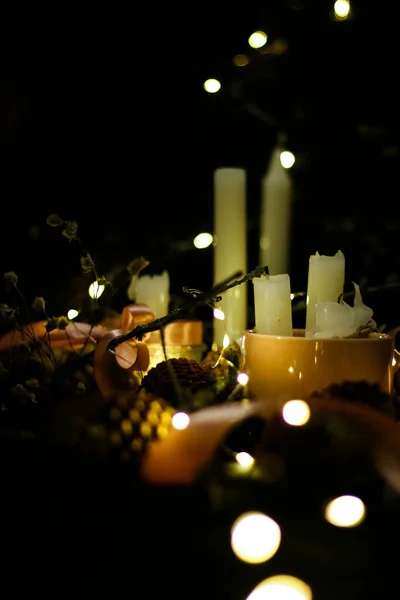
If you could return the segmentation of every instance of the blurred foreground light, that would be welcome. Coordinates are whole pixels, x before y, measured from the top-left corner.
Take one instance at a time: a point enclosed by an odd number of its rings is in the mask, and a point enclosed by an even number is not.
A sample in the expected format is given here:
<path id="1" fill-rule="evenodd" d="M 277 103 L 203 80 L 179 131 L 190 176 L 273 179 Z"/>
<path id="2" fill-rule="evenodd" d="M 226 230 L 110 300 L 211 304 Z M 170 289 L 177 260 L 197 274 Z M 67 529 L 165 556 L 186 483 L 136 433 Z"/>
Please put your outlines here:
<path id="1" fill-rule="evenodd" d="M 236 66 L 241 67 L 248 65 L 249 61 L 249 57 L 243 54 L 239 54 L 234 57 L 233 61 Z"/>
<path id="2" fill-rule="evenodd" d="M 298 426 L 303 425 L 309 420 L 311 412 L 309 406 L 306 401 L 300 400 L 292 400 L 285 403 L 282 410 L 282 416 L 285 422 L 291 425 Z"/>
<path id="3" fill-rule="evenodd" d="M 312 590 L 305 582 L 295 577 L 288 575 L 276 575 L 266 579 L 256 586 L 246 600 L 312 600 Z"/>
<path id="4" fill-rule="evenodd" d="M 243 467 L 249 467 L 253 465 L 255 461 L 254 459 L 249 453 L 245 452 L 238 452 L 235 457 L 237 462 Z"/>
<path id="5" fill-rule="evenodd" d="M 339 20 L 344 20 L 349 16 L 350 10 L 350 4 L 348 0 L 337 0 L 334 4 L 334 11 L 335 17 Z"/>
<path id="6" fill-rule="evenodd" d="M 266 33 L 262 31 L 256 31 L 252 33 L 248 39 L 248 43 L 250 47 L 255 48 L 255 49 L 260 48 L 266 44 L 268 38 Z"/>
<path id="7" fill-rule="evenodd" d="M 241 385 L 245 385 L 248 383 L 249 377 L 247 373 L 243 372 L 242 372 L 237 375 L 237 382 Z"/>
<path id="8" fill-rule="evenodd" d="M 223 311 L 221 309 L 217 308 L 215 308 L 213 312 L 214 319 L 215 318 L 219 320 L 223 320 L 225 319 L 225 315 Z"/>
<path id="9" fill-rule="evenodd" d="M 70 309 L 67 314 L 68 319 L 71 320 L 75 319 L 78 315 L 79 314 L 77 310 L 74 309 Z"/>
<path id="10" fill-rule="evenodd" d="M 366 513 L 366 509 L 362 500 L 356 496 L 346 495 L 336 498 L 328 503 L 325 509 L 325 519 L 333 525 L 340 527 L 353 527 L 359 525 L 364 520 Z"/>
<path id="11" fill-rule="evenodd" d="M 280 161 L 283 168 L 287 169 L 291 168 L 294 164 L 295 162 L 295 158 L 294 154 L 289 151 L 282 151 L 280 155 Z"/>
<path id="12" fill-rule="evenodd" d="M 258 564 L 268 561 L 277 551 L 281 541 L 281 531 L 279 525 L 272 519 L 266 515 L 260 512 L 249 512 L 241 515 L 234 523 L 231 529 L 231 546 L 234 553 L 238 558 L 244 562 L 252 564 Z"/>
<path id="13" fill-rule="evenodd" d="M 91 284 L 90 284 L 88 292 L 90 297 L 93 299 L 97 299 L 101 296 L 104 291 L 105 287 L 104 285 L 100 284 L 96 281 Z"/>
<path id="14" fill-rule="evenodd" d="M 213 242 L 213 236 L 209 233 L 200 233 L 194 238 L 193 243 L 195 247 L 199 249 L 203 249 L 209 247 Z"/>
<path id="15" fill-rule="evenodd" d="M 188 414 L 184 412 L 177 412 L 172 418 L 172 425 L 175 429 L 179 430 L 183 430 L 187 428 L 189 424 L 190 420 L 190 418 Z"/>
<path id="16" fill-rule="evenodd" d="M 203 86 L 205 90 L 209 93 L 215 93 L 219 91 L 221 87 L 221 83 L 218 80 L 214 79 L 209 79 L 204 82 Z"/>

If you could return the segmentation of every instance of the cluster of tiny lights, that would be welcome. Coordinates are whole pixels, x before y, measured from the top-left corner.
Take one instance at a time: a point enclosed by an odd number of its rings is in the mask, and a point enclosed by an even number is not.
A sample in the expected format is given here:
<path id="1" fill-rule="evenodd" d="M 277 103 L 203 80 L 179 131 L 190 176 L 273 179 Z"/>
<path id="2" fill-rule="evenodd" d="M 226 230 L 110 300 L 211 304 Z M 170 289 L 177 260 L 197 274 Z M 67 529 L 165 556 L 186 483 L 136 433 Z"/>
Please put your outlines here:
<path id="1" fill-rule="evenodd" d="M 281 574 L 273 576 L 266 579 L 256 586 L 246 600 L 312 600 L 313 597 L 311 588 L 303 581 L 295 577 Z"/>
<path id="2" fill-rule="evenodd" d="M 209 233 L 200 233 L 194 238 L 193 242 L 194 246 L 198 249 L 203 249 L 209 247 L 213 242 L 213 236 Z"/>
<path id="3" fill-rule="evenodd" d="M 89 296 L 93 299 L 97 299 L 101 296 L 104 291 L 105 287 L 104 285 L 100 284 L 96 281 L 92 283 L 91 283 L 88 290 Z"/>
<path id="4" fill-rule="evenodd" d="M 172 418 L 172 426 L 177 430 L 183 430 L 187 428 L 190 422 L 190 418 L 188 414 L 184 412 L 177 412 Z"/>
<path id="5" fill-rule="evenodd" d="M 281 541 L 281 531 L 279 525 L 272 519 L 266 515 L 260 512 L 249 512 L 241 515 L 234 523 L 231 529 L 231 547 L 235 555 L 244 562 L 252 564 L 259 564 L 267 561 L 273 557 L 279 548 Z"/>
<path id="6" fill-rule="evenodd" d="M 299 426 L 303 425 L 309 421 L 311 412 L 309 405 L 303 400 L 290 400 L 284 404 L 282 411 L 282 416 L 285 422 L 290 425 Z"/>
<path id="7" fill-rule="evenodd" d="M 366 515 L 366 509 L 365 505 L 361 499 L 355 496 L 347 495 L 343 495 L 332 500 L 325 506 L 325 519 L 334 526 L 345 528 L 355 527 L 363 521 Z"/>

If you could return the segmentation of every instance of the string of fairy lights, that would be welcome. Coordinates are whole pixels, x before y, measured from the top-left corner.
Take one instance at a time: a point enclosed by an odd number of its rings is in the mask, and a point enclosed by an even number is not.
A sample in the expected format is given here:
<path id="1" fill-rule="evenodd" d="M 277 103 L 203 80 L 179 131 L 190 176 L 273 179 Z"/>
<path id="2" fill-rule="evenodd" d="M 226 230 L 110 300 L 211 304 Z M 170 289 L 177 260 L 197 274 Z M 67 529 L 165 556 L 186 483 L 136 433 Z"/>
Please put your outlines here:
<path id="1" fill-rule="evenodd" d="M 332 17 L 337 21 L 345 21 L 349 19 L 351 15 L 351 8 L 349 0 L 336 0 L 333 5 L 332 10 Z M 247 41 L 250 48 L 254 50 L 262 52 L 268 41 L 268 34 L 262 30 L 258 30 L 251 33 Z M 204 81 L 203 86 L 204 90 L 210 94 L 216 94 L 222 89 L 222 82 L 218 79 L 214 78 L 210 78 Z M 250 60 L 249 56 L 246 54 L 238 54 L 233 57 L 233 64 L 241 68 L 245 67 L 249 64 Z M 275 45 L 275 53 L 279 54 L 284 52 L 286 48 L 285 44 L 281 39 Z"/>

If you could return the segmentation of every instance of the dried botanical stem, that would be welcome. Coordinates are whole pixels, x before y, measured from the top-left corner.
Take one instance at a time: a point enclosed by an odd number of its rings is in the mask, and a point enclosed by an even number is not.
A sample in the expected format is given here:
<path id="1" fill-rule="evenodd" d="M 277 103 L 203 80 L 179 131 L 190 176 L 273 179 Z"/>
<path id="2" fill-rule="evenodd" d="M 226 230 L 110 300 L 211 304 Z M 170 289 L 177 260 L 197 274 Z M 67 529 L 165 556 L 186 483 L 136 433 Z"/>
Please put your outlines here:
<path id="1" fill-rule="evenodd" d="M 134 338 L 141 340 L 145 334 L 163 328 L 168 324 L 181 318 L 195 313 L 198 308 L 212 305 L 219 301 L 219 295 L 232 288 L 258 277 L 268 274 L 268 267 L 264 266 L 258 266 L 240 279 L 232 281 L 232 277 L 236 277 L 237 273 L 223 282 L 214 286 L 209 292 L 205 293 L 196 291 L 190 298 L 188 302 L 179 308 L 172 311 L 166 315 L 155 320 L 147 324 L 139 325 L 126 334 L 114 339 L 110 342 L 109 349 L 111 350 L 120 344 Z"/>

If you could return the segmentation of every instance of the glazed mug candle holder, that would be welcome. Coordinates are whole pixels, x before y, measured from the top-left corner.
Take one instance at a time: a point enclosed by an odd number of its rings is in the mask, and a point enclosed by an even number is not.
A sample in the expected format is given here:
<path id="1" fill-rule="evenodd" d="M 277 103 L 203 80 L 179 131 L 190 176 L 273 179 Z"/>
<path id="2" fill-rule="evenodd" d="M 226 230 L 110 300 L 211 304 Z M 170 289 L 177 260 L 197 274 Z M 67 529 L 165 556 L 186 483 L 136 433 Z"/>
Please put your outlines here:
<path id="1" fill-rule="evenodd" d="M 348 381 L 358 382 L 362 381 L 379 386 L 382 392 L 392 396 L 394 388 L 394 375 L 400 364 L 399 354 L 395 348 L 395 339 L 392 335 L 380 333 L 371 333 L 367 338 L 306 338 L 304 329 L 293 329 L 293 336 L 281 336 L 260 334 L 253 330 L 245 330 L 243 337 L 243 352 L 246 371 L 249 377 L 248 386 L 249 397 L 253 399 L 284 398 L 307 398 L 313 393 L 321 390 L 332 384 Z"/>

